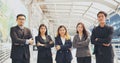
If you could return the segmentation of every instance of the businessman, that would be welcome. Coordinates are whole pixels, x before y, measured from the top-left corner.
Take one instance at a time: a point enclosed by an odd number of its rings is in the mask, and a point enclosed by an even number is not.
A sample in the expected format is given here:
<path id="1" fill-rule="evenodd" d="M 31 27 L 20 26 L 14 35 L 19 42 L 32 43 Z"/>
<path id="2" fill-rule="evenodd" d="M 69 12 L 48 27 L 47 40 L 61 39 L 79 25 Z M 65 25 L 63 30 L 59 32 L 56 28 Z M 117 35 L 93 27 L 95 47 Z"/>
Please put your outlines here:
<path id="1" fill-rule="evenodd" d="M 29 45 L 32 45 L 33 43 L 32 35 L 29 29 L 25 27 L 24 28 L 25 19 L 26 21 L 26 16 L 23 14 L 18 14 L 16 18 L 17 25 L 13 27 L 11 27 L 10 32 L 10 36 L 12 41 L 11 56 L 10 56 L 12 60 L 12 63 L 30 63 L 30 58 Z"/>

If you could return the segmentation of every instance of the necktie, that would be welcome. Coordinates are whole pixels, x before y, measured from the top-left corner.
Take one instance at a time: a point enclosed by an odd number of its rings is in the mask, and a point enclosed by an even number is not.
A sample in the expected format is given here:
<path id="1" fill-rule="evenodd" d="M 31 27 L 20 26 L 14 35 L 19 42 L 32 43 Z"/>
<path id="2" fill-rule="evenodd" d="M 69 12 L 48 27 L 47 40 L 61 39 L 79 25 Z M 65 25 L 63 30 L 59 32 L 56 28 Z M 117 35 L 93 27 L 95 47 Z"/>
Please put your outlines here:
<path id="1" fill-rule="evenodd" d="M 22 37 L 24 36 L 24 29 L 21 29 Z"/>

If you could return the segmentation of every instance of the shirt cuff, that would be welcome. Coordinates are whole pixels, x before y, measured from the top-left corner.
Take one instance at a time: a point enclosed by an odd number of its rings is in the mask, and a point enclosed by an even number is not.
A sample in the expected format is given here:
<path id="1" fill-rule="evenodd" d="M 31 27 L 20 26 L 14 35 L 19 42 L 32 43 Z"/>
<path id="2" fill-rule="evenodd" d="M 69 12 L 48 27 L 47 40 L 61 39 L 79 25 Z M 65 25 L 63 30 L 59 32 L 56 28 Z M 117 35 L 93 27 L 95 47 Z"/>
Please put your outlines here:
<path id="1" fill-rule="evenodd" d="M 27 44 L 29 44 L 29 40 L 27 38 L 26 43 Z"/>

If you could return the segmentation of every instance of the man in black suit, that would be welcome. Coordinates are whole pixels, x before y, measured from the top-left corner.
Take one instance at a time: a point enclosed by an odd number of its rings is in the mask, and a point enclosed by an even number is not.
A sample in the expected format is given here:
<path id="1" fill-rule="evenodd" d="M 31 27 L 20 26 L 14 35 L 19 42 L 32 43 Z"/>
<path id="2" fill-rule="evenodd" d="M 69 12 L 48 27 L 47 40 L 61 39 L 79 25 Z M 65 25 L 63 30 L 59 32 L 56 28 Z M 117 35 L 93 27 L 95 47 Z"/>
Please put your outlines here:
<path id="1" fill-rule="evenodd" d="M 100 11 L 99 13 L 98 11 L 97 18 L 99 22 L 99 25 L 92 30 L 91 41 L 92 44 L 94 44 L 94 52 L 96 59 L 96 63 L 114 63 L 114 53 L 113 48 L 111 42 L 114 30 L 113 27 L 106 24 L 107 13 L 103 12 L 105 11 Z"/>
<path id="2" fill-rule="evenodd" d="M 32 45 L 33 43 L 32 35 L 29 29 L 25 27 L 24 28 L 25 19 L 26 21 L 26 16 L 23 14 L 18 14 L 16 18 L 17 26 L 15 26 L 10 29 L 10 34 L 12 42 L 11 56 L 12 62 L 13 63 L 30 63 L 30 58 L 29 45 Z"/>

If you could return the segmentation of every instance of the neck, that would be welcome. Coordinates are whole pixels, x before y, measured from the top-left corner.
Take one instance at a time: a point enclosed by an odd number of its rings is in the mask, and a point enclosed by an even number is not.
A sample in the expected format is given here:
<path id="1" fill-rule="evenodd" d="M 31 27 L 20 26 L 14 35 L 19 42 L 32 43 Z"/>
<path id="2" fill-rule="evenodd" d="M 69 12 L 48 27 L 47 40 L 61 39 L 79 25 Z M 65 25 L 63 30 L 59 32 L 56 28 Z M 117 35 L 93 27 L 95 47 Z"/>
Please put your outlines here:
<path id="1" fill-rule="evenodd" d="M 65 38 L 65 35 L 61 35 L 62 38 Z"/>
<path id="2" fill-rule="evenodd" d="M 79 34 L 81 37 L 83 33 L 81 32 L 79 32 Z"/>
<path id="3" fill-rule="evenodd" d="M 104 27 L 105 25 L 105 23 L 101 23 L 100 26 L 100 27 Z"/>
<path id="4" fill-rule="evenodd" d="M 18 26 L 20 29 L 24 29 L 24 26 L 19 26 L 19 25 Z"/>
<path id="5" fill-rule="evenodd" d="M 23 27 L 23 25 L 19 25 L 17 26 Z"/>
<path id="6" fill-rule="evenodd" d="M 41 36 L 45 36 L 45 34 L 40 34 Z"/>

